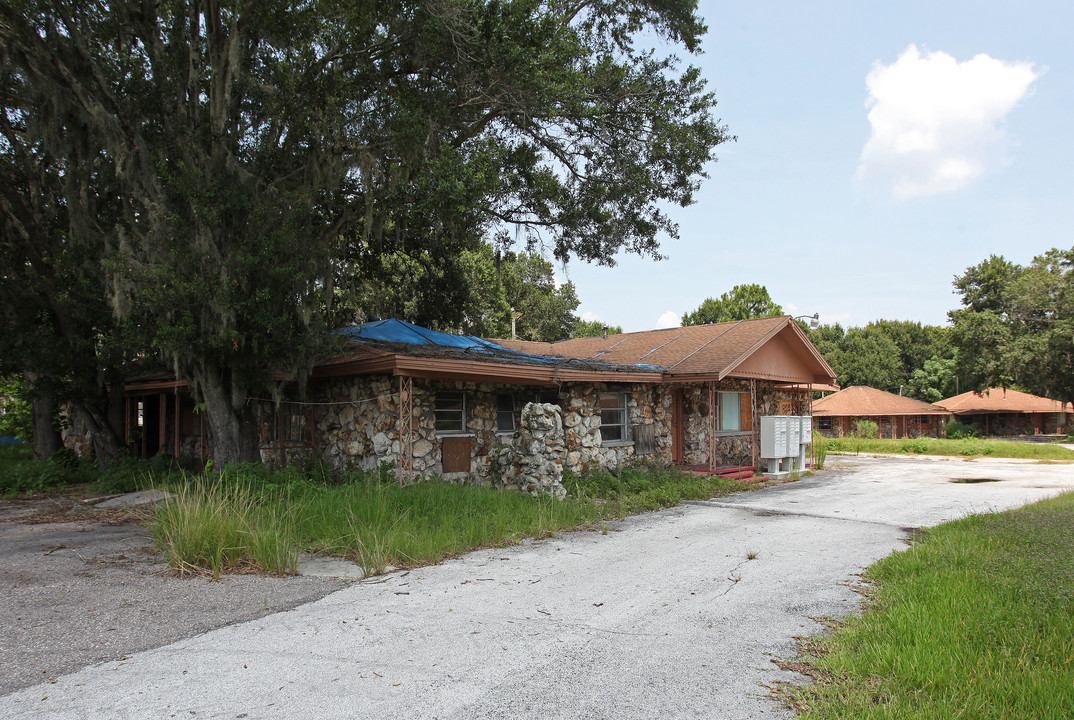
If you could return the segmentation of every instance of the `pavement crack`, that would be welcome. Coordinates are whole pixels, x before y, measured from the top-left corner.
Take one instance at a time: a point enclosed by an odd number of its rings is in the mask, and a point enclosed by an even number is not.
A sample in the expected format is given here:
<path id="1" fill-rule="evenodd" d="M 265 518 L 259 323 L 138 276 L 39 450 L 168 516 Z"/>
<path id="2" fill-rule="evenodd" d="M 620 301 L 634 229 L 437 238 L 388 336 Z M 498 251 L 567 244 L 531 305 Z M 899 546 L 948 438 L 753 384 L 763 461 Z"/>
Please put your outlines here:
<path id="1" fill-rule="evenodd" d="M 782 508 L 754 505 L 749 505 L 701 500 L 683 500 L 683 504 L 739 510 L 752 513 L 756 515 L 773 516 L 805 517 L 828 520 L 834 520 L 851 523 L 873 525 L 901 529 L 905 527 L 905 522 L 887 522 L 883 521 L 848 517 L 832 514 L 791 511 Z"/>

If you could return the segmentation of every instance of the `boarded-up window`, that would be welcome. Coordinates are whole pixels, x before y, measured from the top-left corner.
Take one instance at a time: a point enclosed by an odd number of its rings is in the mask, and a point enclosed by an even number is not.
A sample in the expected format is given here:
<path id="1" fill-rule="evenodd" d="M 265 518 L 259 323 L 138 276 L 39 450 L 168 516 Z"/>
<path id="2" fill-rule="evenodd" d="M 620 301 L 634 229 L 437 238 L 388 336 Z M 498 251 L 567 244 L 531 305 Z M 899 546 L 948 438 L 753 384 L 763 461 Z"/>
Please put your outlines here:
<path id="1" fill-rule="evenodd" d="M 656 435 L 655 431 L 656 427 L 653 423 L 645 425 L 635 425 L 631 428 L 633 439 L 635 443 L 635 455 L 641 455 L 655 454 L 656 450 Z"/>
<path id="2" fill-rule="evenodd" d="M 748 393 L 743 393 L 739 395 L 740 405 L 740 419 L 741 423 L 740 428 L 743 432 L 752 430 L 752 396 Z"/>
<path id="3" fill-rule="evenodd" d="M 446 436 L 441 439 L 442 445 L 442 460 L 443 472 L 469 472 L 471 468 L 471 456 L 472 438 L 468 436 Z"/>

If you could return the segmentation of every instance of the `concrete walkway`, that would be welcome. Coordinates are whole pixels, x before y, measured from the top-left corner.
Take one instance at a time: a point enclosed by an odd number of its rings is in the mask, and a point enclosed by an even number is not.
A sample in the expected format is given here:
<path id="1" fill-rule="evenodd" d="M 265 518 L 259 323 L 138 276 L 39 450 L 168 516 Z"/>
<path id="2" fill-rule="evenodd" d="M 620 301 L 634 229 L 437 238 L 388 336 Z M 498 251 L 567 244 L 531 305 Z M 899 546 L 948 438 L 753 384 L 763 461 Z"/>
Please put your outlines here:
<path id="1" fill-rule="evenodd" d="M 442 565 L 361 581 L 316 602 L 100 665 L 0 698 L 0 717 L 113 718 L 792 718 L 772 701 L 762 684 L 797 678 L 776 668 L 772 659 L 793 655 L 793 637 L 820 630 L 813 617 L 850 613 L 859 607 L 859 597 L 848 588 L 862 568 L 902 546 L 908 530 L 981 511 L 1004 509 L 1074 488 L 1074 466 L 954 460 L 843 458 L 829 458 L 833 468 L 799 482 L 627 519 L 607 532 L 573 533 L 512 548 L 477 552 Z"/>

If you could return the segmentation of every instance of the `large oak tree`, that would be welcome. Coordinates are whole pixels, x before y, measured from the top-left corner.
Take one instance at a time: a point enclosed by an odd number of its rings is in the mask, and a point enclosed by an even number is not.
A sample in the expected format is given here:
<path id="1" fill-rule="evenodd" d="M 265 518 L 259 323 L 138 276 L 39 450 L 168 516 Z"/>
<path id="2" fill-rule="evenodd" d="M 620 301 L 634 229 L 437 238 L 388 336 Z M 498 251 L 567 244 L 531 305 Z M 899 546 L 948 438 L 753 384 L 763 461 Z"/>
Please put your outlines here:
<path id="1" fill-rule="evenodd" d="M 166 362 L 204 401 L 219 462 L 256 458 L 252 397 L 304 376 L 332 326 L 335 286 L 394 271 L 391 258 L 407 257 L 435 270 L 490 236 L 503 248 L 517 241 L 557 257 L 611 263 L 620 249 L 659 257 L 659 240 L 678 231 L 662 208 L 690 203 L 714 148 L 729 137 L 712 115 L 715 102 L 696 70 L 636 42 L 697 51 L 704 31 L 693 0 L 418 2 L 391 0 L 311 1 L 127 0 L 93 5 L 76 0 L 14 0 L 0 8 L 1 60 L 20 87 L 48 100 L 48 112 L 68 118 L 64 131 L 31 138 L 49 158 L 84 157 L 111 168 L 96 191 L 111 202 L 110 223 L 89 222 L 101 248 L 90 277 L 104 276 L 102 291 L 133 350 Z M 452 273 L 447 273 L 428 298 L 451 297 Z M 40 107 L 16 102 L 31 129 Z"/>

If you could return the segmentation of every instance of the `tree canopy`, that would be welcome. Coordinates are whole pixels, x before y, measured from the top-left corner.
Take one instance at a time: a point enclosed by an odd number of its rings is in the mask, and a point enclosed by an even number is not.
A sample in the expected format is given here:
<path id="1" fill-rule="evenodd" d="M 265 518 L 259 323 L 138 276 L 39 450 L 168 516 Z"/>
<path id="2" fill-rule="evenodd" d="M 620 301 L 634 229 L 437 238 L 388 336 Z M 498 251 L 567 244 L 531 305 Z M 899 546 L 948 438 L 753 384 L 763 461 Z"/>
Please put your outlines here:
<path id="1" fill-rule="evenodd" d="M 719 299 L 708 298 L 694 311 L 685 313 L 682 318 L 682 325 L 697 325 L 783 315 L 782 307 L 774 302 L 763 285 L 755 284 L 735 285 L 730 291 L 722 294 Z"/>
<path id="2" fill-rule="evenodd" d="M 935 383 L 941 382 L 939 366 L 928 363 L 944 363 L 951 355 L 946 329 L 910 321 L 876 320 L 863 327 L 845 330 L 838 324 L 821 326 L 809 331 L 809 337 L 836 372 L 840 386 L 863 385 L 932 402 L 948 395 L 934 396 L 948 387 L 944 383 L 941 391 Z M 925 375 L 919 374 L 928 365 L 933 374 Z"/>
<path id="3" fill-rule="evenodd" d="M 278 390 L 280 377 L 302 380 L 336 320 L 336 287 L 360 294 L 371 278 L 406 284 L 423 275 L 422 306 L 439 309 L 442 324 L 464 320 L 458 282 L 466 275 L 461 258 L 490 238 L 506 253 L 514 243 L 555 256 L 611 264 L 620 250 L 658 257 L 660 236 L 676 237 L 677 229 L 662 207 L 690 204 L 715 147 L 729 139 L 698 70 L 648 45 L 697 52 L 704 29 L 693 0 L 632 0 L 627 2 L 433 1 L 205 3 L 177 0 L 90 5 L 72 0 L 19 0 L 0 9 L 4 99 L 8 119 L 51 185 L 80 193 L 78 203 L 64 207 L 56 236 L 80 261 L 76 278 L 123 329 L 126 354 L 157 358 L 187 381 L 205 404 L 220 462 L 257 457 L 250 396 Z M 52 223 L 60 208 L 26 204 L 38 225 Z M 101 348 L 99 326 L 76 331 L 87 347 Z M 5 243 L 18 238 L 12 212 L 5 208 Z M 26 282 L 9 272 L 4 283 Z M 10 140 L 0 150 L 14 157 Z"/>
<path id="4" fill-rule="evenodd" d="M 995 256 L 955 277 L 954 285 L 962 296 L 963 308 L 951 312 L 953 341 L 960 378 L 965 389 L 981 390 L 990 386 L 1015 387 L 1043 396 L 1065 401 L 1074 401 L 1074 251 L 1055 248 L 1035 258 L 1029 266 L 1021 266 Z"/>
<path id="5" fill-rule="evenodd" d="M 571 338 L 599 337 L 605 333 L 605 327 L 608 334 L 622 334 L 623 330 L 621 326 L 615 325 L 610 325 L 599 320 L 578 320 L 575 324 L 571 334 Z"/>

